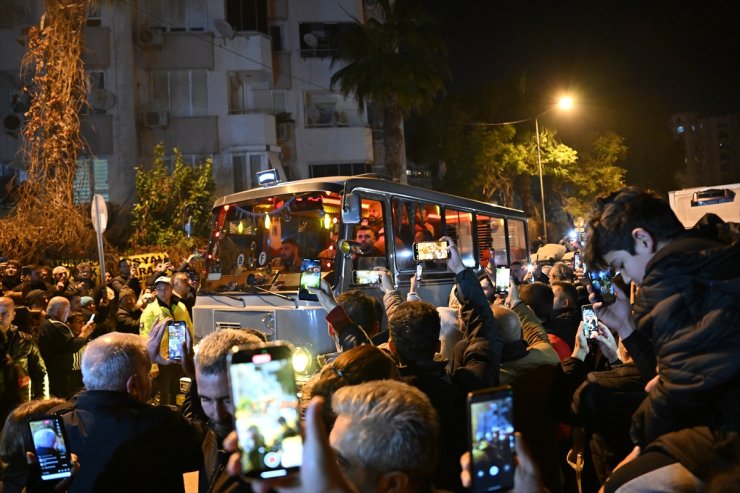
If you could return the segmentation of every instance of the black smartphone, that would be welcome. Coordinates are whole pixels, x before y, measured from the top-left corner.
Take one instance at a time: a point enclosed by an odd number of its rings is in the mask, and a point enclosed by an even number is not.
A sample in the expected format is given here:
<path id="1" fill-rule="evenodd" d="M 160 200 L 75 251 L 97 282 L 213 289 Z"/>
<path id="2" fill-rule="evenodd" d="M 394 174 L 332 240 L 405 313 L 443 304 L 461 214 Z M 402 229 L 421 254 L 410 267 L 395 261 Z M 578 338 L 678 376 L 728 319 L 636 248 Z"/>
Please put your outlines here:
<path id="1" fill-rule="evenodd" d="M 573 257 L 573 266 L 574 270 L 580 269 L 582 265 L 581 260 L 581 256 L 580 251 L 575 251 Z"/>
<path id="2" fill-rule="evenodd" d="M 430 241 L 428 242 L 418 242 L 413 244 L 413 257 L 415 261 L 442 260 L 446 260 L 450 258 L 450 252 L 448 248 L 448 241 Z"/>
<path id="3" fill-rule="evenodd" d="M 496 269 L 496 286 L 495 286 L 497 294 L 507 294 L 508 292 L 510 281 L 511 271 L 509 266 L 497 266 Z"/>
<path id="4" fill-rule="evenodd" d="M 592 305 L 588 304 L 581 307 L 583 326 L 584 333 L 587 339 L 590 339 L 591 334 L 598 331 L 597 326 L 597 317 L 594 310 Z"/>
<path id="5" fill-rule="evenodd" d="M 300 267 L 299 296 L 299 300 L 318 301 L 317 295 L 311 294 L 307 288 L 319 288 L 321 279 L 321 259 L 303 259 Z"/>
<path id="6" fill-rule="evenodd" d="M 607 269 L 606 270 L 594 271 L 588 271 L 588 277 L 593 291 L 596 295 L 596 302 L 613 303 L 616 299 L 613 289 L 613 282 L 611 270 Z"/>
<path id="7" fill-rule="evenodd" d="M 55 480 L 70 477 L 72 473 L 71 457 L 67 445 L 67 441 L 63 423 L 61 416 L 55 415 L 49 415 L 37 419 L 29 420 L 28 424 L 34 447 L 34 451 L 41 470 L 41 480 Z"/>
<path id="8" fill-rule="evenodd" d="M 381 272 L 374 270 L 357 270 L 353 272 L 353 284 L 358 285 L 366 285 L 381 284 Z"/>
<path id="9" fill-rule="evenodd" d="M 182 344 L 185 342 L 186 338 L 185 332 L 188 330 L 185 321 L 173 321 L 168 324 L 168 359 L 173 360 L 181 361 L 183 358 Z"/>
<path id="10" fill-rule="evenodd" d="M 513 420 L 513 395 L 511 387 L 504 386 L 468 393 L 468 413 L 469 447 L 471 459 L 472 492 L 477 493 L 512 489 L 514 485 L 515 461 L 514 463 L 515 443 Z"/>
<path id="11" fill-rule="evenodd" d="M 293 348 L 289 343 L 277 342 L 233 348 L 228 357 L 229 381 L 239 446 L 242 451 L 241 470 L 246 477 L 267 479 L 284 476 L 300 467 L 302 458 L 302 440 L 300 432 L 300 415 L 294 371 L 292 363 Z"/>

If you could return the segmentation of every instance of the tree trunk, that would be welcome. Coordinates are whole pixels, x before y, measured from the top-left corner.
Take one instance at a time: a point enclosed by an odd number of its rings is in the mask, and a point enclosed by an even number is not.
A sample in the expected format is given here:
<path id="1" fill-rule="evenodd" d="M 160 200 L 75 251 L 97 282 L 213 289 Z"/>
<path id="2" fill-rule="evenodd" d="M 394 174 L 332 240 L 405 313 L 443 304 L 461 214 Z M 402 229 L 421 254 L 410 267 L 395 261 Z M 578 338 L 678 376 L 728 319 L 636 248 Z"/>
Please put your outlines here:
<path id="1" fill-rule="evenodd" d="M 406 183 L 406 169 L 405 140 L 403 126 L 403 114 L 394 97 L 390 97 L 386 102 L 383 113 L 384 147 L 384 159 L 386 172 L 395 182 Z"/>

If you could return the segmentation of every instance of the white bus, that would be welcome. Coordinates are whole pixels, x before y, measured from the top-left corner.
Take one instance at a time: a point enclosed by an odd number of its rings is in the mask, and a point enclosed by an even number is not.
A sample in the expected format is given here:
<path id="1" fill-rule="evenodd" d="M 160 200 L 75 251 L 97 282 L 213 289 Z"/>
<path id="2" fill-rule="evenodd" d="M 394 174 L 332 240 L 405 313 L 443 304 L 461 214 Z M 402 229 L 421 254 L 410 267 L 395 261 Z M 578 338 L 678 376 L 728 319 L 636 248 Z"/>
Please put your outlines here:
<path id="1" fill-rule="evenodd" d="M 528 258 L 527 217 L 524 212 L 367 176 L 310 179 L 277 184 L 232 194 L 218 199 L 214 206 L 214 220 L 203 273 L 193 314 L 197 338 L 223 327 L 253 328 L 262 331 L 271 339 L 287 340 L 315 355 L 335 351 L 334 343 L 327 333 L 326 314 L 318 302 L 299 300 L 299 272 L 280 258 L 281 244 L 297 245 L 300 259 L 321 259 L 321 276 L 331 282 L 336 294 L 357 287 L 382 301 L 382 294 L 376 286 L 353 284 L 353 270 L 385 266 L 391 271 L 400 290 L 406 293 L 417 267 L 412 255 L 412 245 L 415 241 L 436 239 L 446 234 L 456 241 L 464 263 L 480 272 L 489 262 L 489 250 L 493 248 L 496 264 L 526 263 Z M 444 262 L 427 261 L 423 263 L 422 279 L 417 290 L 422 299 L 438 306 L 446 306 L 454 280 Z M 357 240 L 359 232 L 376 237 L 371 257 L 339 252 L 337 246 L 344 240 Z"/>

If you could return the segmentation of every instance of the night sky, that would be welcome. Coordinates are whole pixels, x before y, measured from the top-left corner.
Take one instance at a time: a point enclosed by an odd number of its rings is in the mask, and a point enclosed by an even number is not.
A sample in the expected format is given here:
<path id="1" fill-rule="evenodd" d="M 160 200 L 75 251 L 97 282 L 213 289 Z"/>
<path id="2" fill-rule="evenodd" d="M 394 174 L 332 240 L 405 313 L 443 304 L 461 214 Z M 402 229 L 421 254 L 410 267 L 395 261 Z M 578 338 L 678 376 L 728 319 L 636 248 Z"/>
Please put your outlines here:
<path id="1" fill-rule="evenodd" d="M 670 145 L 669 120 L 671 114 L 688 111 L 711 117 L 740 112 L 740 1 L 618 1 L 427 0 L 423 3 L 438 21 L 441 34 L 449 46 L 452 75 L 448 93 L 454 94 L 474 88 L 488 81 L 510 81 L 526 73 L 533 105 L 544 109 L 563 91 L 572 92 L 579 104 L 577 110 L 566 119 L 549 114 L 542 124 L 556 128 L 564 143 L 575 146 L 587 135 L 612 130 L 626 138 L 630 152 L 624 165 L 629 171 L 629 183 L 666 190 L 672 186 L 665 168 L 676 168 L 675 156 L 661 149 Z"/>

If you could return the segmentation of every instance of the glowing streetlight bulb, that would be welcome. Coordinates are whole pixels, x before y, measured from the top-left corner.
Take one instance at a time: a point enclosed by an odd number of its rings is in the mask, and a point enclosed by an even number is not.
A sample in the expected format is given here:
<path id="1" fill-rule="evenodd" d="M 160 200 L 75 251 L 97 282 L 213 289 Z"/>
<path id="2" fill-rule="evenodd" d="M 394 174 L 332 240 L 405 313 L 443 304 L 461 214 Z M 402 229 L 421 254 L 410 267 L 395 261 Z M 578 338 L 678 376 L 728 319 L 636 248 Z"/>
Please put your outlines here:
<path id="1" fill-rule="evenodd" d="M 558 104 L 559 109 L 564 110 L 569 110 L 573 108 L 574 102 L 572 97 L 568 96 L 564 96 L 559 99 Z"/>

